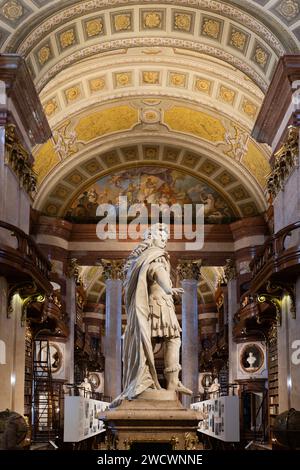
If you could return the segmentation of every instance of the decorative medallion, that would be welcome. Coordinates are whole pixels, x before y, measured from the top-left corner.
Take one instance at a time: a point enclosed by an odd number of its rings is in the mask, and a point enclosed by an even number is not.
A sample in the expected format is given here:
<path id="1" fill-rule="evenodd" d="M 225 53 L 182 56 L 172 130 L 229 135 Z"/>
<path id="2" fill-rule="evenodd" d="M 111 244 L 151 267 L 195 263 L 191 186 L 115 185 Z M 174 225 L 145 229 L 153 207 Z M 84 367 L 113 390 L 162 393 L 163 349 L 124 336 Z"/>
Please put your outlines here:
<path id="1" fill-rule="evenodd" d="M 38 50 L 37 55 L 40 65 L 44 65 L 51 57 L 52 55 L 51 50 L 49 45 L 46 45 L 42 47 Z"/>
<path id="2" fill-rule="evenodd" d="M 66 90 L 65 91 L 65 95 L 68 102 L 72 102 L 76 100 L 81 97 L 81 90 L 79 86 L 74 86 L 70 88 Z"/>
<path id="3" fill-rule="evenodd" d="M 177 30 L 185 32 L 191 32 L 192 24 L 192 19 L 193 19 L 192 15 L 185 13 L 175 13 L 174 16 L 174 21 L 173 26 L 175 30 Z"/>
<path id="4" fill-rule="evenodd" d="M 141 120 L 146 123 L 155 123 L 160 121 L 161 119 L 161 114 L 158 109 L 152 108 L 147 108 L 141 111 Z"/>
<path id="5" fill-rule="evenodd" d="M 201 33 L 202 35 L 207 36 L 214 39 L 219 39 L 221 34 L 222 24 L 221 22 L 214 19 L 208 17 L 204 17 L 202 24 Z"/>
<path id="6" fill-rule="evenodd" d="M 208 94 L 210 93 L 212 85 L 212 82 L 209 80 L 204 79 L 200 78 L 198 78 L 195 80 L 195 84 L 194 86 L 195 90 Z"/>
<path id="7" fill-rule="evenodd" d="M 6 18 L 12 21 L 18 20 L 23 14 L 23 6 L 16 0 L 10 0 L 4 4 L 2 8 L 2 12 L 5 17 Z"/>
<path id="8" fill-rule="evenodd" d="M 270 55 L 269 54 L 260 44 L 256 43 L 252 57 L 255 62 L 263 69 L 265 69 L 267 65 L 269 58 Z"/>
<path id="9" fill-rule="evenodd" d="M 117 14 L 113 15 L 113 24 L 114 32 L 126 31 L 130 31 L 132 28 L 132 24 L 131 13 L 125 14 L 126 13 L 122 14 Z"/>
<path id="10" fill-rule="evenodd" d="M 231 27 L 231 29 L 229 35 L 230 39 L 228 44 L 244 53 L 249 39 L 249 35 L 240 30 L 235 28 L 236 27 Z"/>
<path id="11" fill-rule="evenodd" d="M 222 101 L 227 103 L 229 104 L 233 104 L 235 96 L 235 91 L 224 86 L 221 86 L 219 90 L 219 94 L 218 96 Z"/>
<path id="12" fill-rule="evenodd" d="M 229 193 L 235 201 L 238 201 L 249 198 L 250 197 L 246 190 L 243 188 L 244 187 L 240 185 L 236 187 L 229 191 Z"/>
<path id="13" fill-rule="evenodd" d="M 49 116 L 53 115 L 56 111 L 58 107 L 57 102 L 55 98 L 54 98 L 52 99 L 51 99 L 45 104 L 44 109 L 46 115 Z"/>
<path id="14" fill-rule="evenodd" d="M 142 20 L 143 28 L 146 29 L 161 29 L 162 25 L 162 12 L 150 11 L 152 12 L 142 12 Z"/>
<path id="15" fill-rule="evenodd" d="M 105 85 L 105 79 L 101 77 L 93 79 L 92 78 L 89 82 L 89 86 L 91 91 L 94 92 L 100 91 L 104 89 Z"/>
<path id="16" fill-rule="evenodd" d="M 50 216 L 55 216 L 58 212 L 58 208 L 57 206 L 53 204 L 49 204 L 46 208 L 46 213 Z"/>
<path id="17" fill-rule="evenodd" d="M 243 99 L 242 106 L 242 108 L 243 112 L 251 118 L 253 118 L 256 116 L 257 110 L 258 109 L 256 105 L 247 99 Z"/>
<path id="18" fill-rule="evenodd" d="M 297 1 L 291 0 L 284 0 L 276 7 L 276 11 L 278 11 L 286 20 L 290 21 L 297 17 L 299 13 L 299 5 Z"/>
<path id="19" fill-rule="evenodd" d="M 66 179 L 66 181 L 73 185 L 77 186 L 78 184 L 82 183 L 83 179 L 84 179 L 83 176 L 79 172 L 75 171 L 69 175 Z"/>
<path id="20" fill-rule="evenodd" d="M 164 150 L 164 157 L 163 155 L 164 160 L 168 161 L 169 162 L 173 162 L 173 163 L 177 162 L 179 155 L 179 150 L 175 148 L 170 147 L 166 147 Z"/>
<path id="21" fill-rule="evenodd" d="M 169 75 L 169 85 L 179 87 L 185 87 L 186 83 L 186 75 L 184 74 L 173 72 L 172 71 Z"/>
<path id="22" fill-rule="evenodd" d="M 143 147 L 143 151 L 144 159 L 149 160 L 157 160 L 158 158 L 159 148 L 157 147 Z"/>
<path id="23" fill-rule="evenodd" d="M 222 186 L 225 187 L 231 184 L 236 181 L 231 174 L 226 171 L 224 171 L 214 179 Z"/>
<path id="24" fill-rule="evenodd" d="M 120 73 L 116 73 L 114 74 L 115 82 L 116 86 L 119 87 L 131 86 L 132 84 L 132 76 L 131 72 L 124 72 Z"/>
<path id="25" fill-rule="evenodd" d="M 89 161 L 82 167 L 90 174 L 93 175 L 98 172 L 102 170 L 104 170 L 103 169 L 100 164 L 96 159 L 93 159 Z"/>
<path id="26" fill-rule="evenodd" d="M 122 148 L 122 152 L 126 161 L 132 161 L 137 160 L 139 159 L 138 154 L 138 148 L 136 147 L 128 147 L 126 148 Z"/>
<path id="27" fill-rule="evenodd" d="M 159 72 L 155 71 L 145 71 L 143 72 L 142 73 L 142 80 L 144 84 L 159 84 Z"/>
<path id="28" fill-rule="evenodd" d="M 64 49 L 73 45 L 76 44 L 76 39 L 75 32 L 73 28 L 71 28 L 59 34 L 59 41 L 62 48 L 63 49 Z"/>
<path id="29" fill-rule="evenodd" d="M 85 22 L 85 28 L 86 36 L 89 38 L 103 34 L 104 30 L 104 23 L 102 18 L 97 18 L 99 19 L 93 19 Z"/>
<path id="30" fill-rule="evenodd" d="M 219 167 L 219 166 L 212 162 L 212 161 L 207 160 L 200 166 L 199 170 L 209 176 L 216 172 Z"/>

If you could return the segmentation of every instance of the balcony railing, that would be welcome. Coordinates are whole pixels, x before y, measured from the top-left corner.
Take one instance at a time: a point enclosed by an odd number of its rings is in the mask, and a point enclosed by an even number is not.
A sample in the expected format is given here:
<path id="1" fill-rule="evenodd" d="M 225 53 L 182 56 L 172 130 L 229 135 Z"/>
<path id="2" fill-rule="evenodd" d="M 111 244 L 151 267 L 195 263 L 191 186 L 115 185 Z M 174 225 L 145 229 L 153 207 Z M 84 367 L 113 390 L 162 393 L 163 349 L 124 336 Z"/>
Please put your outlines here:
<path id="1" fill-rule="evenodd" d="M 4 276 L 6 275 L 16 281 L 25 278 L 30 278 L 43 286 L 46 291 L 51 291 L 51 285 L 49 281 L 49 277 L 51 269 L 51 264 L 44 255 L 31 236 L 27 235 L 24 231 L 17 227 L 4 221 L 0 221 L 0 271 Z M 9 238 L 8 231 L 13 238 Z"/>
<path id="2" fill-rule="evenodd" d="M 273 275 L 285 271 L 287 275 L 300 274 L 300 221 L 299 221 L 289 225 L 276 233 L 267 240 L 261 249 L 251 262 L 250 266 L 252 273 L 252 284 L 254 288 L 266 281 Z"/>

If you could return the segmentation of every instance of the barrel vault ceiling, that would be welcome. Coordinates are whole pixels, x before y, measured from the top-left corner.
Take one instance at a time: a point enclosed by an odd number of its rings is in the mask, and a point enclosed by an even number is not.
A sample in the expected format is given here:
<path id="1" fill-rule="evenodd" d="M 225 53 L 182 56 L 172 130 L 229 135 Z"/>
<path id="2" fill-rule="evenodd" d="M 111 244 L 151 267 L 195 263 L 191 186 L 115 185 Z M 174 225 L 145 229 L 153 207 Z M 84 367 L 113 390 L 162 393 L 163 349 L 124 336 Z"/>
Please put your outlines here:
<path id="1" fill-rule="evenodd" d="M 53 134 L 48 142 L 34 149 L 35 168 L 38 178 L 38 189 L 33 206 L 50 216 L 64 216 L 67 209 L 84 188 L 103 175 L 128 167 L 153 164 L 177 168 L 205 180 L 224 196 L 239 218 L 262 212 L 266 207 L 265 185 L 269 167 L 270 148 L 258 144 L 251 138 L 251 131 L 280 56 L 287 53 L 291 54 L 299 51 L 300 27 L 300 2 L 296 0 L 219 1 L 201 0 L 130 1 L 114 0 L 63 1 L 59 0 L 1 0 L 0 5 L 0 37 L 1 51 L 21 54 L 25 59 L 38 91 Z"/>

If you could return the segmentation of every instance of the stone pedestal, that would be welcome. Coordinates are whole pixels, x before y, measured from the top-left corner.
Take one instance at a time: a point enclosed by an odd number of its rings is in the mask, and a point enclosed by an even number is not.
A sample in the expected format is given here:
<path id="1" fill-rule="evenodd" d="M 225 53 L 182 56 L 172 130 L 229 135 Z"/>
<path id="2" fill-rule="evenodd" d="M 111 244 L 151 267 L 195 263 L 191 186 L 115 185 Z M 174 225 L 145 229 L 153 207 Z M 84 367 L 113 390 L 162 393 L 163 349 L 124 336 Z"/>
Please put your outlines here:
<path id="1" fill-rule="evenodd" d="M 148 446 L 159 444 L 159 449 L 164 451 L 177 450 L 193 450 L 201 448 L 196 433 L 199 420 L 203 418 L 200 413 L 190 409 L 185 409 L 179 401 L 176 392 L 162 391 L 157 391 L 156 390 L 143 392 L 137 399 L 131 401 L 125 400 L 117 407 L 105 413 L 104 419 L 108 432 L 108 436 L 107 445 L 109 450 L 137 450 L 140 444 L 144 452 Z"/>

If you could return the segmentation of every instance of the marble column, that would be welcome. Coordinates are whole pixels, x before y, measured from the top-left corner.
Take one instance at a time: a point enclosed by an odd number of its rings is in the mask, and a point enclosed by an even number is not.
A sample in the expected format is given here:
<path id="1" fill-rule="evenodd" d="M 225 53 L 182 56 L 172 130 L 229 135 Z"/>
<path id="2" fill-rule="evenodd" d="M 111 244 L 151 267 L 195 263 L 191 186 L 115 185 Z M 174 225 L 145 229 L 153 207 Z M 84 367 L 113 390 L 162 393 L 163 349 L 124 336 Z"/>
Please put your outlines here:
<path id="1" fill-rule="evenodd" d="M 65 347 L 65 378 L 68 383 L 74 383 L 74 334 L 76 319 L 76 282 L 78 275 L 78 267 L 75 259 L 70 260 L 67 268 L 66 285 L 66 295 L 65 299 L 66 305 L 66 311 L 69 316 L 69 333 L 67 341 Z"/>
<path id="2" fill-rule="evenodd" d="M 3 342 L 5 346 L 5 363 L 0 365 L 0 410 L 10 409 L 24 415 L 24 389 L 25 367 L 25 327 L 21 325 L 22 305 L 22 301 L 18 294 L 14 295 L 12 301 L 12 311 L 8 319 L 7 315 L 8 305 L 8 287 L 5 278 L 0 277 L 0 338 Z"/>
<path id="3" fill-rule="evenodd" d="M 107 263 L 103 271 L 103 275 L 106 285 L 106 301 L 105 324 L 105 346 L 104 350 L 105 360 L 105 376 L 104 385 L 105 395 L 109 396 L 113 399 L 117 397 L 121 392 L 122 388 L 122 368 L 121 345 L 121 333 L 122 311 L 122 284 L 123 262 L 117 259 Z"/>
<path id="4" fill-rule="evenodd" d="M 279 405 L 279 414 L 291 408 L 295 408 L 296 410 L 300 410 L 300 278 L 298 278 L 295 286 L 296 302 L 296 311 L 294 312 L 292 306 L 291 298 L 287 293 L 283 295 L 281 303 L 282 307 L 281 312 L 281 324 L 277 330 L 278 352 L 278 383 Z"/>
<path id="5" fill-rule="evenodd" d="M 195 396 L 198 392 L 199 355 L 198 319 L 198 298 L 197 291 L 198 281 L 200 277 L 200 270 L 201 262 L 197 261 L 181 261 L 177 269 L 181 281 L 181 285 L 184 290 L 182 297 L 182 351 L 181 355 L 182 375 L 182 382 L 187 388 L 191 389 Z M 191 397 L 186 395 L 182 395 L 182 402 L 184 406 L 189 407 L 191 403 Z"/>

